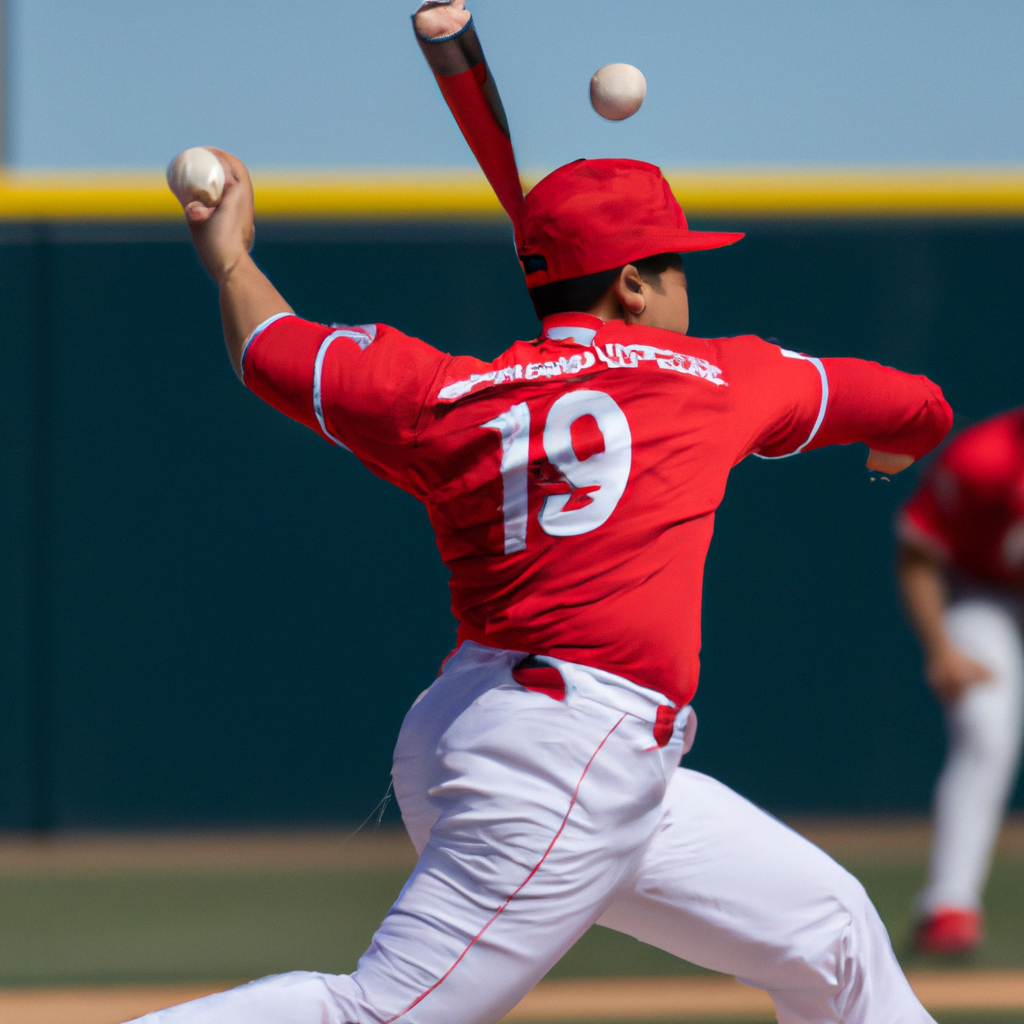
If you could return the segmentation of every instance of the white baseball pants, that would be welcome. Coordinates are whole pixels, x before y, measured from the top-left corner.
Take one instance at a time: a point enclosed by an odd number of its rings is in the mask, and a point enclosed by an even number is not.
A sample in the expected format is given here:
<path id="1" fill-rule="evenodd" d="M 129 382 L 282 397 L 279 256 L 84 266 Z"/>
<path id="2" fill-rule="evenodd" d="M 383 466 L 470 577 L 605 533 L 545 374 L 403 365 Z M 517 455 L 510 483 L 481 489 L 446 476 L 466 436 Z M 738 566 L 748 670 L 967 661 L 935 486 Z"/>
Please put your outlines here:
<path id="1" fill-rule="evenodd" d="M 676 767 L 696 725 L 689 708 L 680 712 L 668 745 L 659 748 L 652 734 L 661 695 L 602 673 L 560 663 L 567 690 L 563 702 L 518 686 L 510 671 L 522 655 L 465 644 L 406 716 L 395 752 L 395 793 L 421 859 L 352 976 L 292 972 L 140 1018 L 149 1024 L 486 1024 L 507 1014 L 593 923 L 600 922 L 704 966 L 734 975 L 771 993 L 781 1024 L 916 1024 L 932 1020 L 913 995 L 894 957 L 886 931 L 860 884 L 824 853 L 714 779 Z"/>
<path id="2" fill-rule="evenodd" d="M 1019 767 L 1024 726 L 1024 648 L 1022 644 L 1019 601 L 997 593 L 976 592 L 952 602 L 946 613 L 946 626 L 951 639 L 966 654 L 990 668 L 993 679 L 972 687 L 946 711 L 948 746 L 945 763 L 937 784 L 934 803 L 934 829 L 928 885 L 919 898 L 919 912 L 926 915 L 943 906 L 979 910 L 994 847 Z"/>

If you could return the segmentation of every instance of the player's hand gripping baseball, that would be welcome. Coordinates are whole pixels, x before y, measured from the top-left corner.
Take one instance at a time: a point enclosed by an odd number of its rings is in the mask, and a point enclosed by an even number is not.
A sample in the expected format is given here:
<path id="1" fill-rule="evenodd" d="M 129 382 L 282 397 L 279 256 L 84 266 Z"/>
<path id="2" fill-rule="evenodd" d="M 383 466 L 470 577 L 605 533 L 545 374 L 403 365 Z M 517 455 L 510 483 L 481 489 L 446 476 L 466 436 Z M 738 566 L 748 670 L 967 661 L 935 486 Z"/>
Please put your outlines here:
<path id="1" fill-rule="evenodd" d="M 241 359 L 246 339 L 262 323 L 279 313 L 289 313 L 293 310 L 255 264 L 249 254 L 253 244 L 255 230 L 253 186 L 246 167 L 240 160 L 222 150 L 209 147 L 224 169 L 223 191 L 213 206 L 179 181 L 176 193 L 182 203 L 194 245 L 203 265 L 220 288 L 220 302 L 226 346 L 235 371 L 241 376 Z M 176 162 L 172 163 L 169 179 L 173 179 Z"/>
<path id="2" fill-rule="evenodd" d="M 948 637 L 927 655 L 925 666 L 925 674 L 938 699 L 944 703 L 955 703 L 971 687 L 993 679 L 993 673 L 988 667 L 963 653 Z"/>
<path id="3" fill-rule="evenodd" d="M 469 22 L 471 15 L 465 8 L 465 0 L 425 0 L 414 14 L 414 29 L 424 39 L 437 39 L 456 33 Z"/>
<path id="4" fill-rule="evenodd" d="M 221 163 L 224 173 L 224 183 L 222 195 L 216 204 L 210 205 L 202 198 L 180 197 L 193 241 L 203 265 L 218 284 L 251 249 L 255 233 L 253 188 L 247 169 L 240 160 L 220 149 L 206 147 Z"/>

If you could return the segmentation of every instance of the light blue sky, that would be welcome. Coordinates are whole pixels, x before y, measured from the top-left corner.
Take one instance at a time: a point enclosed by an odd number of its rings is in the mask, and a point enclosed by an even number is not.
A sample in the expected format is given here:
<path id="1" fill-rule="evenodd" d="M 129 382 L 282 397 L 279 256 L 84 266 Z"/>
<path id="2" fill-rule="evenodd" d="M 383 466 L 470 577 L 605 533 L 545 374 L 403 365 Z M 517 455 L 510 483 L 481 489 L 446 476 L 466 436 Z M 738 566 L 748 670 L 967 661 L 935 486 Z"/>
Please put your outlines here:
<path id="1" fill-rule="evenodd" d="M 497 0 L 476 0 L 471 9 L 505 102 L 522 168 L 546 169 L 579 156 L 632 156 L 671 166 L 863 164 L 1024 164 L 1024 0 Z M 472 163 L 410 33 L 408 0 L 10 0 L 8 159 L 23 167 L 160 166 L 189 144 L 221 144 L 256 166 L 301 167 L 466 165 Z M 596 67 L 614 61 L 634 62 L 648 76 L 648 101 L 634 118 L 623 124 L 603 123 L 589 108 L 586 85 Z"/>

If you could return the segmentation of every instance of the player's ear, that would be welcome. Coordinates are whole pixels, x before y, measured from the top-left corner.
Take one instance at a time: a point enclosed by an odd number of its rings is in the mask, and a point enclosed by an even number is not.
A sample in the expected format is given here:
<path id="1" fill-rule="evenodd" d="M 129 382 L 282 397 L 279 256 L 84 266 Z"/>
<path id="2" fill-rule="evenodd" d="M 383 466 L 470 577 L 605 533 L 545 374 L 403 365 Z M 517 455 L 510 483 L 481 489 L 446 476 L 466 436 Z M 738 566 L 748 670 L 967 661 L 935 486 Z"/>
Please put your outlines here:
<path id="1" fill-rule="evenodd" d="M 618 302 L 626 313 L 635 316 L 641 315 L 646 307 L 646 302 L 643 279 L 635 266 L 631 264 L 624 267 L 618 276 L 613 286 Z"/>

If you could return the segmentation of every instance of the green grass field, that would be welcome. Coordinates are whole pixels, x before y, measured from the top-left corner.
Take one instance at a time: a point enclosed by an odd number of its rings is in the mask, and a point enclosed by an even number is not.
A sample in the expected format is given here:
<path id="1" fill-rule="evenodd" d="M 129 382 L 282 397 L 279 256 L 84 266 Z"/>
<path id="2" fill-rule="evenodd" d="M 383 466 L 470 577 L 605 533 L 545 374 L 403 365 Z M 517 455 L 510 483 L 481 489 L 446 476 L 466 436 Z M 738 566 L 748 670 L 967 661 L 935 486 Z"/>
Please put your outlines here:
<path id="1" fill-rule="evenodd" d="M 1024 863 L 1023 859 L 1001 860 L 995 865 L 988 894 L 988 941 L 974 956 L 940 963 L 945 967 L 985 967 L 1024 968 Z M 551 977 L 638 975 L 693 973 L 699 970 L 667 954 L 605 929 L 593 928 L 551 972 Z M 936 960 L 914 955 L 910 949 L 911 899 L 923 883 L 924 865 L 906 864 L 887 865 L 876 861 L 859 861 L 846 864 L 865 885 L 888 928 L 896 951 L 906 968 L 936 965 Z"/>
<path id="2" fill-rule="evenodd" d="M 384 867 L 342 870 L 180 870 L 111 872 L 95 871 L 0 872 L 0 986 L 20 986 L 221 981 L 243 979 L 295 969 L 349 972 L 406 878 L 405 868 Z M 987 894 L 989 937 L 983 949 L 968 959 L 940 963 L 944 967 L 1024 967 L 1024 857 L 998 860 Z M 609 930 L 594 927 L 552 971 L 550 977 L 633 976 L 695 973 L 699 969 Z M 846 863 L 868 887 L 906 967 L 939 966 L 909 954 L 910 901 L 922 882 L 923 865 L 893 857 L 861 857 Z M 1024 1013 L 981 1016 L 948 1016 L 940 1024 L 1024 1024 Z"/>

